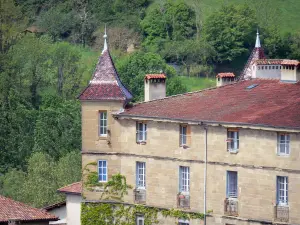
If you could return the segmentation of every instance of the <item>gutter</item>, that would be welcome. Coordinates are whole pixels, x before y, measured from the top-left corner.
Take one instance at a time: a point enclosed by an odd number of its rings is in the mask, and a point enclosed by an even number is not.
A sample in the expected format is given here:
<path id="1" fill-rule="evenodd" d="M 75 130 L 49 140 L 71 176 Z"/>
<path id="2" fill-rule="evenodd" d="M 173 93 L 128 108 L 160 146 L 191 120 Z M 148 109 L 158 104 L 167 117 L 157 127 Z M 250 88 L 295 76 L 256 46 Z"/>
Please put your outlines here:
<path id="1" fill-rule="evenodd" d="M 206 196 L 207 180 L 207 137 L 208 129 L 205 125 L 204 127 L 205 133 L 204 146 L 205 150 L 204 148 L 205 155 L 204 160 L 204 213 L 203 211 L 204 215 L 204 225 L 206 225 Z"/>
<path id="2" fill-rule="evenodd" d="M 300 127 L 294 127 L 274 126 L 262 124 L 256 124 L 237 122 L 212 121 L 208 120 L 204 120 L 198 121 L 200 120 L 180 119 L 173 119 L 162 117 L 158 118 L 158 117 L 147 116 L 119 114 L 113 114 L 113 118 L 140 120 L 144 120 L 146 119 L 155 121 L 160 122 L 171 122 L 178 123 L 178 122 L 191 124 L 192 125 L 198 125 L 200 124 L 212 126 L 213 126 L 236 127 L 252 129 L 264 130 L 275 131 L 285 131 L 297 133 L 300 133 Z"/>

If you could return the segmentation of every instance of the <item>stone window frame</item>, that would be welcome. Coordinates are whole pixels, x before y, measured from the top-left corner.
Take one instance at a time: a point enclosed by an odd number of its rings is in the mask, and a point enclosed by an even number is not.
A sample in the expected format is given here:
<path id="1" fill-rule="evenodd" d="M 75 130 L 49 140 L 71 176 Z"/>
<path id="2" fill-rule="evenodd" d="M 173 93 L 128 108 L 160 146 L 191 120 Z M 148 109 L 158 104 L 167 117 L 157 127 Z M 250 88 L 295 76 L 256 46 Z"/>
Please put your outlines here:
<path id="1" fill-rule="evenodd" d="M 277 205 L 282 206 L 288 206 L 288 176 L 277 176 L 276 179 L 276 201 Z"/>
<path id="2" fill-rule="evenodd" d="M 190 167 L 188 166 L 179 166 L 179 193 L 185 194 L 189 195 L 190 191 Z"/>
<path id="3" fill-rule="evenodd" d="M 234 128 L 228 128 L 227 131 L 227 141 L 226 139 L 227 145 L 227 151 L 231 153 L 238 153 L 239 151 L 240 140 L 239 135 L 240 137 L 239 130 L 240 129 Z"/>
<path id="4" fill-rule="evenodd" d="M 144 216 L 142 215 L 137 215 L 136 218 L 136 225 L 144 225 Z"/>
<path id="5" fill-rule="evenodd" d="M 146 162 L 137 161 L 136 164 L 136 185 L 137 189 L 146 189 Z M 142 178 L 142 179 L 139 178 L 143 177 Z M 142 174 L 141 172 L 142 170 Z"/>
<path id="6" fill-rule="evenodd" d="M 190 221 L 186 219 L 179 219 L 178 221 L 178 225 L 189 225 L 190 223 Z"/>
<path id="7" fill-rule="evenodd" d="M 191 145 L 191 126 L 187 124 L 180 124 L 179 127 L 179 147 L 190 147 Z"/>
<path id="8" fill-rule="evenodd" d="M 291 140 L 290 135 L 291 134 L 287 133 L 278 132 L 277 135 L 277 155 L 280 156 L 289 156 L 291 152 L 291 146 L 290 148 Z M 281 137 L 285 137 L 283 141 L 281 138 Z"/>
<path id="9" fill-rule="evenodd" d="M 229 199 L 237 199 L 238 197 L 238 171 L 226 171 L 226 197 Z M 235 186 L 235 190 L 232 190 L 233 185 Z M 235 176 L 235 181 L 234 179 Z M 236 184 L 233 184 L 234 183 Z"/>
<path id="10" fill-rule="evenodd" d="M 99 160 L 98 161 L 98 182 L 102 183 L 103 182 L 107 182 L 108 180 L 108 164 L 107 160 L 101 160 L 103 159 Z M 102 173 L 100 175 L 100 168 L 102 169 Z M 105 169 L 105 173 L 104 174 L 103 169 Z M 103 164 L 105 161 L 105 167 Z M 100 176 L 102 177 L 100 180 Z M 100 164 L 101 161 L 101 166 Z M 105 176 L 105 180 L 104 178 Z"/>
<path id="11" fill-rule="evenodd" d="M 147 140 L 147 123 L 143 121 L 137 121 L 136 124 L 136 142 L 139 144 L 146 144 Z M 142 139 L 141 137 L 142 134 Z"/>
<path id="12" fill-rule="evenodd" d="M 100 110 L 98 113 L 98 120 L 99 118 L 98 127 L 98 136 L 101 138 L 106 138 L 108 133 L 108 115 L 106 110 Z M 104 124 L 105 121 L 105 125 L 101 125 Z"/>

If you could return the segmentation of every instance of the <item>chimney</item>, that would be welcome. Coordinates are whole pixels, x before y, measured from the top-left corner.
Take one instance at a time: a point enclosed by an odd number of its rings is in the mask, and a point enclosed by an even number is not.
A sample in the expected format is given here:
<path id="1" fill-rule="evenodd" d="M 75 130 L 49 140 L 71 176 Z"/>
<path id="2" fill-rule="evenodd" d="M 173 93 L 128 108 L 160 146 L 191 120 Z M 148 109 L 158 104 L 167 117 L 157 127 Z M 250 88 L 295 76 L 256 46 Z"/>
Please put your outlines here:
<path id="1" fill-rule="evenodd" d="M 150 101 L 156 99 L 160 99 L 166 97 L 166 75 L 164 74 L 148 74 L 145 76 L 144 83 L 144 91 L 145 101 Z"/>
<path id="2" fill-rule="evenodd" d="M 300 67 L 299 69 L 300 62 L 297 60 L 293 60 L 283 59 L 281 63 L 281 78 L 280 78 L 282 82 L 286 82 L 295 83 L 299 81 L 300 79 Z"/>
<path id="3" fill-rule="evenodd" d="M 216 83 L 217 87 L 221 86 L 235 82 L 235 77 L 234 73 L 219 73 L 216 77 Z"/>

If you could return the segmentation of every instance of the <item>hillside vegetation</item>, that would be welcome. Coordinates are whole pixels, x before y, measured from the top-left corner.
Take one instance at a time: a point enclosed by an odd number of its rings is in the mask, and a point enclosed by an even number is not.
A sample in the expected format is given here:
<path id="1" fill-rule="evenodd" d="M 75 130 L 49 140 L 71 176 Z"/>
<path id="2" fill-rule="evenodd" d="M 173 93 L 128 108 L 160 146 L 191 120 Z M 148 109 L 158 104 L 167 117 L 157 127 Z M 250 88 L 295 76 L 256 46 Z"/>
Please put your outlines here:
<path id="1" fill-rule="evenodd" d="M 300 45 L 299 0 L 128 0 L 0 0 L 0 188 L 0 194 L 40 207 L 63 199 L 55 190 L 60 187 L 79 180 L 81 176 L 80 166 L 81 130 L 80 104 L 77 99 L 78 94 L 85 88 L 91 77 L 103 47 L 104 28 L 106 23 L 110 51 L 122 81 L 134 95 L 133 102 L 143 101 L 143 83 L 145 74 L 164 72 L 167 76 L 167 96 L 207 88 L 215 85 L 215 76 L 217 72 L 233 72 L 238 76 L 254 46 L 257 27 L 259 29 L 263 46 L 268 57 L 273 58 L 289 58 L 300 59 Z"/>

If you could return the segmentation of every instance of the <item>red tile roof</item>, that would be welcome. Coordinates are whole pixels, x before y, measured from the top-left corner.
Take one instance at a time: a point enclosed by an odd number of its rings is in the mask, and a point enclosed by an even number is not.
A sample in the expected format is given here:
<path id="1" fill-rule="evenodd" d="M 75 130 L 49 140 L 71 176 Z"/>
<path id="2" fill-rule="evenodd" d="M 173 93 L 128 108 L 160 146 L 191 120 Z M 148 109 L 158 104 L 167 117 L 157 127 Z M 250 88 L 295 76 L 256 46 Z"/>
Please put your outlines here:
<path id="1" fill-rule="evenodd" d="M 282 61 L 282 59 L 258 59 L 257 61 L 256 59 L 256 64 L 259 65 L 281 65 Z"/>
<path id="2" fill-rule="evenodd" d="M 123 112 L 115 115 L 117 117 L 125 116 L 155 119 L 155 118 L 185 121 L 226 123 L 231 124 L 240 124 L 261 126 L 300 129 L 300 82 L 296 83 L 283 83 L 278 80 L 264 79 L 252 79 L 254 80 L 241 81 L 233 84 L 205 90 L 173 96 L 147 102 L 139 103 L 127 109 Z M 253 88 L 246 88 L 254 84 L 258 85 Z"/>
<path id="3" fill-rule="evenodd" d="M 149 80 L 150 79 L 166 79 L 166 75 L 164 74 L 147 74 L 145 77 L 145 79 Z"/>
<path id="4" fill-rule="evenodd" d="M 74 194 L 81 195 L 82 191 L 82 182 L 77 182 L 66 186 L 59 189 L 57 190 L 60 192 L 70 194 Z"/>
<path id="5" fill-rule="evenodd" d="M 282 60 L 281 66 L 282 65 L 295 65 L 296 66 L 300 64 L 298 60 L 293 60 L 286 59 Z"/>
<path id="6" fill-rule="evenodd" d="M 11 219 L 17 219 L 21 221 L 46 221 L 55 220 L 59 219 L 56 216 L 46 212 L 45 211 L 40 209 L 34 208 L 23 203 L 15 201 L 9 198 L 0 195 L 0 222 L 6 222 Z"/>
<path id="7" fill-rule="evenodd" d="M 235 77 L 234 73 L 218 73 L 216 77 L 221 77 L 219 78 L 228 77 Z"/>
<path id="8" fill-rule="evenodd" d="M 78 98 L 81 100 L 119 100 L 123 101 L 128 102 L 132 99 L 132 95 L 126 88 L 122 83 L 115 68 L 113 61 L 108 50 L 106 50 L 100 57 L 97 65 L 92 79 L 88 87 L 84 89 Z"/>

